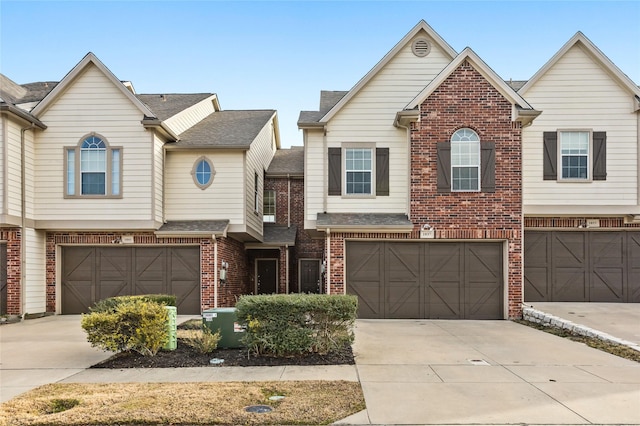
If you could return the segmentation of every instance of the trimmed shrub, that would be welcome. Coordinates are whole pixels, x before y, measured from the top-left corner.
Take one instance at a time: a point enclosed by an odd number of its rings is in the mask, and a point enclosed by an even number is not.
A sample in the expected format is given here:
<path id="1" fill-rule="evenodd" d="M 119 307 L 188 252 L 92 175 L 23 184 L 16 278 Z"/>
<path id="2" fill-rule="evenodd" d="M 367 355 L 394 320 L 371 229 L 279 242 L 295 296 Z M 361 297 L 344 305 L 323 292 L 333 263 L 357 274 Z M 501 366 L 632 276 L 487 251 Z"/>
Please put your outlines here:
<path id="1" fill-rule="evenodd" d="M 82 315 L 81 327 L 87 332 L 87 340 L 95 347 L 114 352 L 134 351 L 146 356 L 153 356 L 165 345 L 169 338 L 167 329 L 168 315 L 164 305 L 154 302 L 146 301 L 140 298 L 135 298 L 130 300 L 117 303 L 111 310 L 97 311 Z"/>
<path id="2" fill-rule="evenodd" d="M 221 337 L 219 330 L 214 333 L 207 327 L 202 327 L 199 329 L 187 329 L 181 331 L 181 338 L 186 345 L 191 347 L 202 354 L 208 354 L 214 352 L 217 348 Z"/>
<path id="3" fill-rule="evenodd" d="M 345 345 L 353 342 L 353 328 L 357 314 L 357 297 L 350 295 L 289 294 L 291 295 L 271 295 L 241 296 L 236 306 L 238 322 L 247 328 L 242 342 L 255 354 L 283 356 L 313 352 L 323 354 L 341 350 Z"/>
<path id="4" fill-rule="evenodd" d="M 149 294 L 147 295 L 136 295 L 118 296 L 104 299 L 97 302 L 90 309 L 91 312 L 114 312 L 119 305 L 134 300 L 141 300 L 147 302 L 152 302 L 166 306 L 176 306 L 176 295 L 160 294 Z"/>

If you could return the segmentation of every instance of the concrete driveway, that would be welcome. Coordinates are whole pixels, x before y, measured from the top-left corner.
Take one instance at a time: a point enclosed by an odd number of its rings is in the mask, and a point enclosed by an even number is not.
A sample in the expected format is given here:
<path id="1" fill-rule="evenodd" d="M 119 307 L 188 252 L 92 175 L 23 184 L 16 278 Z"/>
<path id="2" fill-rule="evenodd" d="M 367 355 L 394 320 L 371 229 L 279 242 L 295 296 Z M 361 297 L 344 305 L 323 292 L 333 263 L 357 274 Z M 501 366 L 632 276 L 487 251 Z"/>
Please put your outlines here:
<path id="1" fill-rule="evenodd" d="M 507 321 L 364 320 L 358 320 L 354 348 L 358 373 L 368 407 L 366 411 L 346 420 L 352 423 L 391 424 L 640 424 L 640 364 L 613 356 L 578 343 Z"/>

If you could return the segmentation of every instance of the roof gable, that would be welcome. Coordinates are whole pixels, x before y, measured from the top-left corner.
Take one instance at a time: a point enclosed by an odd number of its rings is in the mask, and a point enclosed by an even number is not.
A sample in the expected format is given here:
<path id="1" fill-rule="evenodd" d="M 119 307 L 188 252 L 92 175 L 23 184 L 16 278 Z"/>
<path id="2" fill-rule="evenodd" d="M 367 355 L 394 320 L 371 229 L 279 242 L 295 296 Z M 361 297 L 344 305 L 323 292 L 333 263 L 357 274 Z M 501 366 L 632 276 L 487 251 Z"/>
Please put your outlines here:
<path id="1" fill-rule="evenodd" d="M 342 107 L 346 104 L 377 74 L 417 35 L 423 30 L 433 41 L 449 58 L 453 59 L 456 55 L 455 50 L 423 20 L 422 20 L 389 51 L 359 82 L 328 111 L 319 121 L 322 122 L 327 122 L 340 111 Z"/>
<path id="2" fill-rule="evenodd" d="M 466 60 L 506 99 L 513 105 L 512 121 L 522 121 L 524 125 L 530 123 L 540 112 L 535 110 L 526 100 L 512 89 L 511 86 L 498 76 L 471 48 L 467 47 L 446 67 L 405 107 L 404 112 L 411 111 L 413 112 Z M 401 115 L 402 111 L 397 114 Z"/>
<path id="3" fill-rule="evenodd" d="M 579 46 L 623 88 L 635 96 L 640 97 L 640 88 L 625 74 L 599 49 L 585 36 L 582 32 L 578 31 L 546 64 L 535 73 L 518 92 L 524 95 L 532 87 L 574 46 Z"/>
<path id="4" fill-rule="evenodd" d="M 93 65 L 125 95 L 140 111 L 146 117 L 154 117 L 153 112 L 142 102 L 119 80 L 115 76 L 93 53 L 89 52 L 51 91 L 36 105 L 32 111 L 33 116 L 39 117 L 71 86 L 87 67 Z"/>

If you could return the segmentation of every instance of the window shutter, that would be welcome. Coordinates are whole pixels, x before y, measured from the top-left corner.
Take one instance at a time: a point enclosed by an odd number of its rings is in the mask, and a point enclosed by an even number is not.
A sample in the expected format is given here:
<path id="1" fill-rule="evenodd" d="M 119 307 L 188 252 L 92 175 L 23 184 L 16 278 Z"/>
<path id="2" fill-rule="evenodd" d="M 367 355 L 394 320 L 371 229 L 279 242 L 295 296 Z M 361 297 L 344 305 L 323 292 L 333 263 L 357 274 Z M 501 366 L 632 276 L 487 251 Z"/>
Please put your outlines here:
<path id="1" fill-rule="evenodd" d="M 481 191 L 491 193 L 495 192 L 495 142 L 481 142 Z"/>
<path id="2" fill-rule="evenodd" d="M 376 195 L 379 196 L 389 196 L 389 148 L 376 148 Z"/>
<path id="3" fill-rule="evenodd" d="M 543 135 L 543 180 L 557 180 L 557 132 L 544 132 Z"/>
<path id="4" fill-rule="evenodd" d="M 606 132 L 593 132 L 593 180 L 606 180 Z"/>
<path id="5" fill-rule="evenodd" d="M 441 142 L 437 144 L 437 192 L 451 192 L 451 142 Z"/>
<path id="6" fill-rule="evenodd" d="M 328 195 L 341 195 L 341 175 L 342 173 L 341 148 L 328 148 Z"/>

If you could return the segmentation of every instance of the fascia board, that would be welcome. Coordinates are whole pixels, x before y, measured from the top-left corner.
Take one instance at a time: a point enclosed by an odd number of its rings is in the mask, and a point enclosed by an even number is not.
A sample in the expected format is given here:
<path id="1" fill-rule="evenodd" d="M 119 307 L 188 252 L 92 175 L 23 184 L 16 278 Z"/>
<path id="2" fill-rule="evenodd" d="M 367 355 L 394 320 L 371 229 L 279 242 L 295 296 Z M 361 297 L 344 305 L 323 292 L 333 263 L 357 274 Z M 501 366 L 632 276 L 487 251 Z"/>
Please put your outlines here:
<path id="1" fill-rule="evenodd" d="M 421 31 L 425 31 L 430 38 L 448 55 L 450 59 L 454 59 L 458 53 L 432 28 L 423 20 L 422 20 L 389 51 L 350 91 L 330 110 L 318 121 L 321 123 L 326 123 L 341 110 L 343 106 L 349 102 L 372 78 L 393 59 L 404 46 Z"/>
<path id="2" fill-rule="evenodd" d="M 519 106 L 524 109 L 529 109 L 533 110 L 533 107 L 523 98 L 517 93 L 486 64 L 471 48 L 467 47 L 434 78 L 405 108 L 405 110 L 411 110 L 415 108 L 423 102 L 430 95 L 458 68 L 463 61 L 469 60 L 476 70 L 486 79 L 508 100 L 513 104 Z"/>
<path id="3" fill-rule="evenodd" d="M 602 51 L 585 36 L 582 32 L 578 31 L 556 54 L 525 83 L 518 93 L 524 94 L 532 87 L 536 84 L 539 79 L 543 76 L 576 44 L 580 46 L 590 56 L 610 75 L 623 87 L 636 96 L 640 96 L 640 88 L 610 60 Z"/>
<path id="4" fill-rule="evenodd" d="M 155 114 L 150 110 L 119 80 L 115 76 L 93 53 L 89 52 L 56 86 L 52 91 L 48 93 L 42 101 L 37 104 L 31 112 L 33 115 L 39 118 L 58 97 L 67 90 L 67 89 L 84 70 L 91 64 L 95 65 L 146 117 L 155 117 Z"/>

